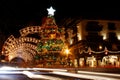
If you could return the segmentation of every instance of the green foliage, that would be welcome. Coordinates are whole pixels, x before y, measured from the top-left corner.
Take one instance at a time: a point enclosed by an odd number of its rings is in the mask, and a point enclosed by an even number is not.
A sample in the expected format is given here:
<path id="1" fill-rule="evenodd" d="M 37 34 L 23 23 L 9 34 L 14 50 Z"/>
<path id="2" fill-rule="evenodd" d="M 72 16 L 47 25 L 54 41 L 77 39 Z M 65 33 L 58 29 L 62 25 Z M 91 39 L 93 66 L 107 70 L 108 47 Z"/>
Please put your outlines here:
<path id="1" fill-rule="evenodd" d="M 59 27 L 58 30 L 61 34 L 62 30 L 61 27 L 60 29 Z"/>
<path id="2" fill-rule="evenodd" d="M 56 51 L 58 50 L 58 51 L 62 50 L 62 48 L 64 43 L 61 39 L 57 40 L 59 39 L 50 39 L 44 43 L 43 41 L 39 42 L 37 46 L 37 51 L 42 51 L 44 49 Z M 57 45 L 59 46 L 56 46 Z"/>
<path id="3" fill-rule="evenodd" d="M 41 59 L 40 58 L 40 57 L 37 53 L 34 58 L 37 60 Z"/>

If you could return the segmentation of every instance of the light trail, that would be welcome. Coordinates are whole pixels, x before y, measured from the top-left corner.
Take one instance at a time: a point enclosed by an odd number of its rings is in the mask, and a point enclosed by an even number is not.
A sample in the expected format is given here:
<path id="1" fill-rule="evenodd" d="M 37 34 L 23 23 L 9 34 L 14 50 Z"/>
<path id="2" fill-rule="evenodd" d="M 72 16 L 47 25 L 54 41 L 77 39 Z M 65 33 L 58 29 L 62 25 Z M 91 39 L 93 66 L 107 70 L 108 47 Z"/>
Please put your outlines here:
<path id="1" fill-rule="evenodd" d="M 98 74 L 98 72 L 94 72 L 84 71 L 77 71 L 78 73 L 85 74 L 93 74 L 98 75 L 111 76 L 120 77 L 120 74 L 116 74 L 108 73 L 103 73 L 99 72 Z"/>
<path id="2" fill-rule="evenodd" d="M 3 75 L 10 74 L 16 74 L 14 75 L 19 74 L 23 74 L 32 79 L 41 79 L 54 80 L 62 80 L 64 79 L 60 78 L 44 75 L 40 75 L 46 72 L 44 72 L 45 71 L 48 71 L 45 73 L 47 74 L 47 72 L 53 71 L 66 71 L 68 70 L 61 69 L 57 69 L 43 68 L 20 68 L 5 66 L 4 66 L 0 68 L 0 74 L 5 74 Z M 38 74 L 34 74 L 34 70 L 36 73 L 37 70 L 41 70 Z M 43 72 L 42 71 L 42 70 L 45 70 Z M 29 70 L 30 70 L 30 71 L 29 72 Z M 30 72 L 31 71 L 33 72 Z"/>
<path id="3" fill-rule="evenodd" d="M 7 70 L 16 70 L 14 71 L 19 70 L 29 70 L 38 71 L 36 70 L 40 71 L 38 70 L 51 71 L 61 71 L 66 72 L 68 70 L 64 69 L 60 69 L 52 68 L 53 69 L 49 68 L 22 68 L 14 67 L 4 66 L 0 68 L 0 71 Z"/>
<path id="4" fill-rule="evenodd" d="M 23 74 L 23 72 L 17 71 L 0 71 L 0 74 Z"/>
<path id="5" fill-rule="evenodd" d="M 65 69 L 61 69 L 51 68 L 53 69 L 49 68 L 31 68 L 34 70 L 42 70 L 55 71 L 60 71 L 67 72 L 67 70 Z"/>
<path id="6" fill-rule="evenodd" d="M 29 78 L 36 79 L 42 79 L 40 78 L 44 79 L 55 80 L 63 80 L 61 78 L 51 77 L 52 76 L 41 75 L 37 75 L 32 73 L 28 71 L 23 71 L 23 74 L 27 75 Z"/>
<path id="7" fill-rule="evenodd" d="M 120 79 L 113 78 L 101 76 L 97 75 L 99 76 L 90 75 L 82 74 L 71 73 L 65 72 L 54 72 L 56 71 L 52 72 L 51 73 L 59 75 L 72 77 L 81 78 L 87 79 L 98 80 L 120 80 Z"/>
<path id="8" fill-rule="evenodd" d="M 38 79 L 44 78 L 42 79 L 57 80 L 63 80 L 60 78 L 55 77 L 44 75 L 40 75 L 44 73 L 43 72 L 47 74 L 53 74 L 54 75 L 55 74 L 59 76 L 62 75 L 62 76 L 71 77 L 82 78 L 90 80 L 90 79 L 95 80 L 120 80 L 120 79 L 112 78 L 110 77 L 120 77 L 120 75 L 118 74 L 103 73 L 92 72 L 84 71 L 77 71 L 77 73 L 71 73 L 67 71 L 69 70 L 65 69 L 61 69 L 51 68 L 53 69 L 49 68 L 21 68 L 13 67 L 3 66 L 5 67 L 1 67 L 0 70 L 0 74 L 23 74 L 29 77 L 30 78 L 37 78 L 35 79 L 39 78 Z M 40 71 L 39 72 L 35 74 L 36 71 Z"/>

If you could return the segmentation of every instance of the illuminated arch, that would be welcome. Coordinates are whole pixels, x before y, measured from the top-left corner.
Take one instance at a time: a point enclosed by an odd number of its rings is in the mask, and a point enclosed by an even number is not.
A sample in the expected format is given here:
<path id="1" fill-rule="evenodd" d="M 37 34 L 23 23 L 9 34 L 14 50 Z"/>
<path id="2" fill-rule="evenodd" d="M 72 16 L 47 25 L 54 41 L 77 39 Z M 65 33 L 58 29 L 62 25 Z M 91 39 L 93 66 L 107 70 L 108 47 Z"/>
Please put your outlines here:
<path id="1" fill-rule="evenodd" d="M 28 49 L 22 50 L 18 49 L 20 50 L 17 50 L 11 53 L 9 53 L 9 61 L 10 61 L 16 57 L 19 57 L 25 60 L 26 61 L 24 62 L 33 61 L 34 56 L 32 54 L 32 50 Z"/>
<path id="2" fill-rule="evenodd" d="M 20 37 L 18 40 L 19 43 L 28 42 L 37 43 L 41 41 L 37 39 L 32 37 Z"/>
<path id="3" fill-rule="evenodd" d="M 35 54 L 37 54 L 36 47 L 37 49 L 37 46 L 33 44 L 30 43 L 35 43 L 36 44 L 40 41 L 38 39 L 30 37 L 22 37 L 16 38 L 12 35 L 11 34 L 9 38 L 8 36 L 8 38 L 4 43 L 2 51 L 3 54 L 8 55 L 8 59 L 9 61 L 15 57 L 20 57 L 19 54 L 21 50 L 22 55 L 21 53 L 22 56 L 21 59 L 22 57 L 25 61 L 29 60 L 29 61 L 33 60 Z M 30 59 L 27 58 L 28 56 L 29 58 Z"/>
<path id="4" fill-rule="evenodd" d="M 3 46 L 2 53 L 7 54 L 11 51 L 11 48 L 15 48 L 16 44 L 18 43 L 14 36 L 12 35 L 9 36 L 11 37 L 8 37 L 6 41 L 5 41 Z"/>
<path id="5" fill-rule="evenodd" d="M 28 34 L 32 34 L 41 32 L 41 27 L 39 26 L 31 26 L 29 27 L 24 28 L 20 30 L 19 31 L 21 36 L 27 36 Z"/>
<path id="6" fill-rule="evenodd" d="M 17 48 L 19 48 L 21 46 L 28 46 L 34 49 L 35 50 L 36 50 L 36 46 L 28 43 L 24 43 L 25 41 L 29 42 L 38 43 L 40 41 L 34 38 L 28 38 L 30 37 L 23 38 L 15 39 L 13 35 L 11 35 L 5 42 L 3 47 L 4 49 L 4 51 L 7 51 L 3 53 L 7 54 L 7 52 L 10 52 L 16 49 Z"/>

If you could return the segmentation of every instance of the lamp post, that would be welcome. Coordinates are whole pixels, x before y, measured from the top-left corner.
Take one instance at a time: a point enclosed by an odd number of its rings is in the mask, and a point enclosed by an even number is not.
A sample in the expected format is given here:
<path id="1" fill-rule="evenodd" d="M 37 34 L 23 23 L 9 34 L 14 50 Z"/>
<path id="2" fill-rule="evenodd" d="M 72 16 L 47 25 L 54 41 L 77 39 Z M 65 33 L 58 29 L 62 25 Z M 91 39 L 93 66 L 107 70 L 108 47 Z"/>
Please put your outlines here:
<path id="1" fill-rule="evenodd" d="M 65 49 L 65 52 L 67 56 L 67 65 L 71 66 L 70 65 L 69 53 L 70 53 L 69 49 Z"/>

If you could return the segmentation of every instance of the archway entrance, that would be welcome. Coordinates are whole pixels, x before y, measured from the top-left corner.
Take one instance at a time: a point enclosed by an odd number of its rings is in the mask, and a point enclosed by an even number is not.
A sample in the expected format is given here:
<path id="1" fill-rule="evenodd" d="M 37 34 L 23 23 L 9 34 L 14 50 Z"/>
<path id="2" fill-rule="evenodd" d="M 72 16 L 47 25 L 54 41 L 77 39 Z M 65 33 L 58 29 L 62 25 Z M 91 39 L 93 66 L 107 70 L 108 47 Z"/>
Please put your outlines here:
<path id="1" fill-rule="evenodd" d="M 19 57 L 17 57 L 13 58 L 10 62 L 11 63 L 18 67 L 25 67 L 26 66 L 25 61 L 25 60 Z"/>

